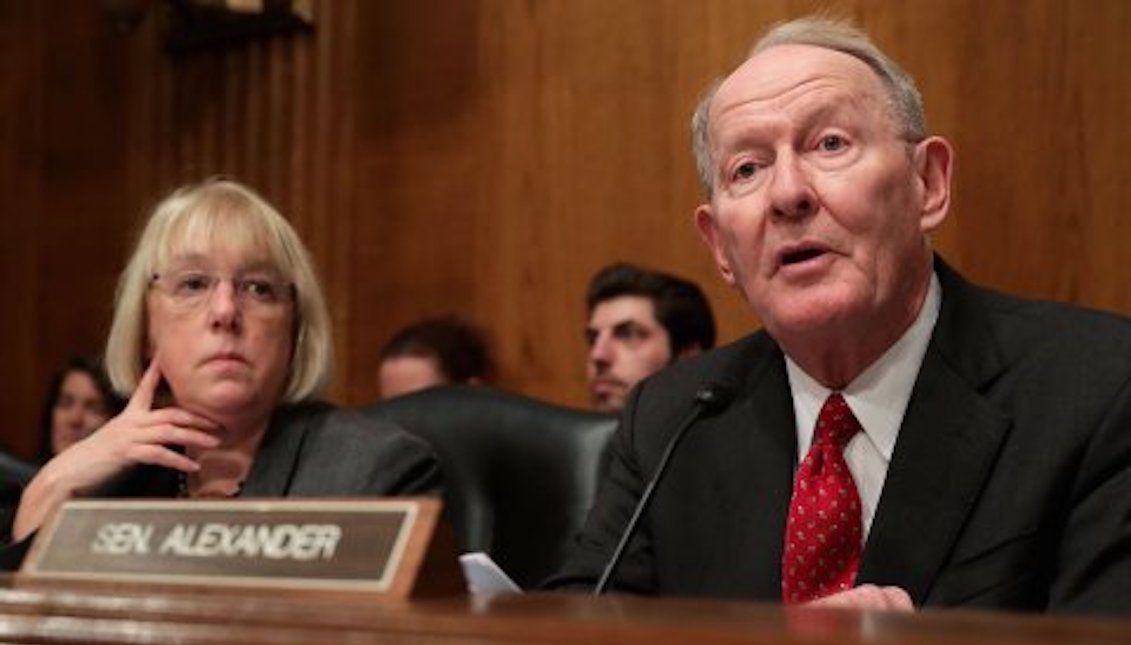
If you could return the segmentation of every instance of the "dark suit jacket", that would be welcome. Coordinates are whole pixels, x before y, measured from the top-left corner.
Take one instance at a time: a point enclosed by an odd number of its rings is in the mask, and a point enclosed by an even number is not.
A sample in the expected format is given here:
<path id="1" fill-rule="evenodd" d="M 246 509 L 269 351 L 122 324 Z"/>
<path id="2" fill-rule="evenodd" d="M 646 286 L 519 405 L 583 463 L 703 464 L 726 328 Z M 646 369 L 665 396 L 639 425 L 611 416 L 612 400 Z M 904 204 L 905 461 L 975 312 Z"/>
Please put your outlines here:
<path id="1" fill-rule="evenodd" d="M 1012 298 L 970 286 L 940 262 L 935 263 L 943 294 L 941 311 L 905 415 L 858 574 L 858 581 L 903 586 L 918 605 L 1123 612 L 1131 609 L 1131 322 L 1114 316 Z M 797 460 L 795 423 L 782 350 L 762 331 L 696 359 L 681 362 L 642 383 L 628 402 L 615 440 L 612 468 L 573 552 L 551 586 L 593 585 L 672 433 L 689 412 L 695 391 L 709 381 L 736 386 L 738 398 L 718 416 L 696 423 L 680 445 L 614 581 L 615 589 L 647 593 L 779 600 L 783 532 Z"/>
<path id="2" fill-rule="evenodd" d="M 430 447 L 420 439 L 388 423 L 367 418 L 355 412 L 319 402 L 281 407 L 277 410 L 240 492 L 239 497 L 271 497 L 439 495 L 441 478 L 438 462 Z M 134 470 L 121 480 L 113 482 L 99 495 L 107 497 L 175 497 L 178 483 L 176 471 L 154 467 L 143 467 Z"/>
<path id="3" fill-rule="evenodd" d="M 240 493 L 240 497 L 276 497 L 440 495 L 441 476 L 437 458 L 426 443 L 392 425 L 325 404 L 310 403 L 281 407 L 276 411 Z M 109 484 L 96 496 L 111 497 L 173 497 L 178 493 L 177 471 L 156 467 L 144 466 L 133 469 Z M 31 539 L 0 548 L 0 570 L 18 568 Z M 3 491 L 3 528 L 9 537 L 14 512 L 19 500 L 20 489 Z"/>

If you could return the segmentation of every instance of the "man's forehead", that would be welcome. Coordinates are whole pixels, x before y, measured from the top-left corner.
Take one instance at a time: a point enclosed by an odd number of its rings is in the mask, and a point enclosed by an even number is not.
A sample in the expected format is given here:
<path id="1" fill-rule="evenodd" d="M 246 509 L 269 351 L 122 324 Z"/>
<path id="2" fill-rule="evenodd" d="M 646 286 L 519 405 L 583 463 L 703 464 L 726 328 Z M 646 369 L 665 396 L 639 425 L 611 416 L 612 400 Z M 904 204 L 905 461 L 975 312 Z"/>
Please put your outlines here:
<path id="1" fill-rule="evenodd" d="M 714 116 L 728 108 L 747 103 L 765 103 L 770 106 L 776 101 L 788 101 L 794 94 L 816 87 L 835 88 L 853 94 L 879 94 L 883 92 L 882 82 L 872 69 L 863 61 L 843 52 L 813 45 L 788 44 L 771 47 L 750 57 L 722 82 L 715 96 L 711 110 Z"/>
<path id="2" fill-rule="evenodd" d="M 648 326 L 657 326 L 658 322 L 655 315 L 655 307 L 652 299 L 645 296 L 633 295 L 623 295 L 604 300 L 596 304 L 590 316 L 589 328 L 606 328 L 629 322 L 635 322 Z"/>

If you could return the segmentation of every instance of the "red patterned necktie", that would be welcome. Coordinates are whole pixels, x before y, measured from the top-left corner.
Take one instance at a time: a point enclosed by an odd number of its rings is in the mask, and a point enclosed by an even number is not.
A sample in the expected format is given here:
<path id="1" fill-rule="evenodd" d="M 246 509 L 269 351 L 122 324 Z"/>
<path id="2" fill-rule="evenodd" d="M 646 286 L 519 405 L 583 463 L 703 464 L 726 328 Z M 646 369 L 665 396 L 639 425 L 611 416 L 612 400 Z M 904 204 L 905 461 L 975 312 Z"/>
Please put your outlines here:
<path id="1" fill-rule="evenodd" d="M 862 530 L 859 494 L 843 456 L 844 447 L 861 428 L 859 423 L 839 393 L 831 393 L 819 413 L 811 448 L 797 471 L 786 528 L 782 570 L 782 592 L 785 603 L 805 602 L 852 587 L 859 564 Z"/>

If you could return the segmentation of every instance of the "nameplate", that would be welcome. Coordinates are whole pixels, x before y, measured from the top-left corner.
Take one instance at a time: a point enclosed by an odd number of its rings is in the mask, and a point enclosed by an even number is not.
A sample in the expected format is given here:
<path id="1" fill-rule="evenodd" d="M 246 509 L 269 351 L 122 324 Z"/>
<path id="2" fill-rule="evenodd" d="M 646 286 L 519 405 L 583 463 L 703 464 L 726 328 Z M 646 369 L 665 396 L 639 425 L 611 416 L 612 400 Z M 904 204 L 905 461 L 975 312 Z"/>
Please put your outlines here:
<path id="1" fill-rule="evenodd" d="M 440 502 L 429 497 L 373 500 L 157 500 L 78 500 L 65 503 L 52 522 L 40 532 L 19 574 L 22 579 L 167 584 L 171 585 L 260 587 L 314 590 L 362 591 L 405 596 L 411 591 L 436 527 Z M 454 548 L 449 555 L 456 568 Z"/>

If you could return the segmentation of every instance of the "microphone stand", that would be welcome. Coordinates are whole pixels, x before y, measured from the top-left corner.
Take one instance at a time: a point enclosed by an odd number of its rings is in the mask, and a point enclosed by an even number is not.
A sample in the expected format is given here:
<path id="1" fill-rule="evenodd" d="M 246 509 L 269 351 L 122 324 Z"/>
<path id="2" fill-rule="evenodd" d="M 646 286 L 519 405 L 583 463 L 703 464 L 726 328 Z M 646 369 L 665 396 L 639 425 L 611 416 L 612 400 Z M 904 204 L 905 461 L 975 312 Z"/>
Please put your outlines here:
<path id="1" fill-rule="evenodd" d="M 667 444 L 654 473 L 647 485 L 610 559 L 606 565 L 593 591 L 593 596 L 602 595 L 607 587 L 624 554 L 625 549 L 635 533 L 640 520 L 650 504 L 655 491 L 678 444 L 694 424 L 708 413 L 720 411 L 730 402 L 732 391 L 722 386 L 710 385 L 696 391 L 694 406 Z"/>

